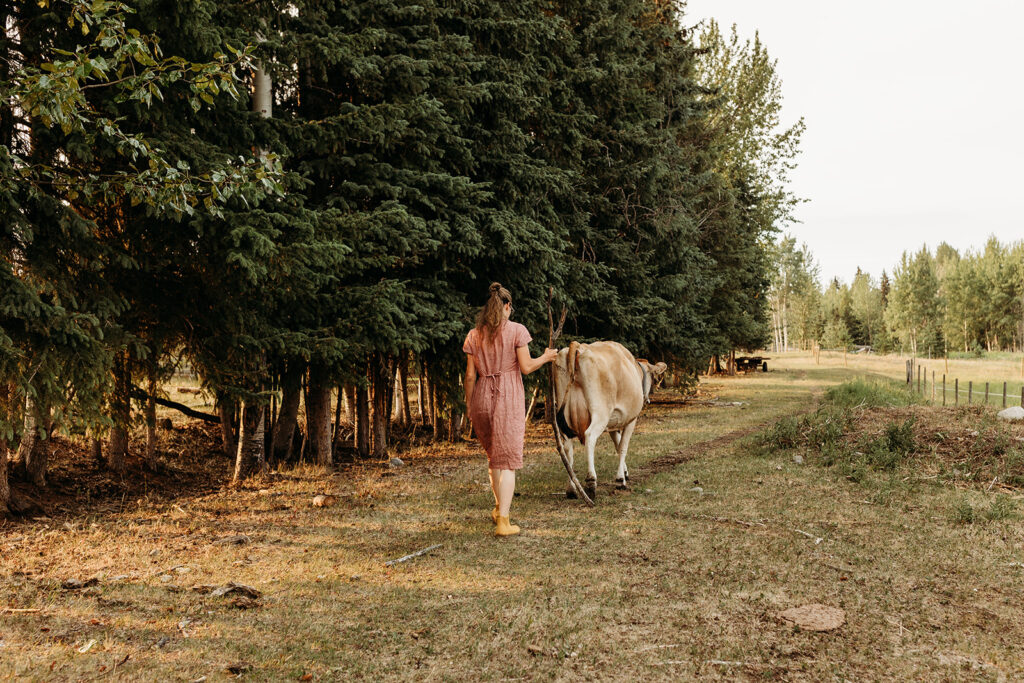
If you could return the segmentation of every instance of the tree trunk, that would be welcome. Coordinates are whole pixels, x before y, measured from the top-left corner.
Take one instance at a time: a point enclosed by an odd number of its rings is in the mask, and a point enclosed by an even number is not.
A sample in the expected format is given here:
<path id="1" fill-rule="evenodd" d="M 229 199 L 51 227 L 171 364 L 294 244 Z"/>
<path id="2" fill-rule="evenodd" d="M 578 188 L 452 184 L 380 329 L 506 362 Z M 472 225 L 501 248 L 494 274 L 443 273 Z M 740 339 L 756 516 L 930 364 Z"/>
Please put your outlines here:
<path id="1" fill-rule="evenodd" d="M 387 455 L 388 387 L 393 380 L 388 374 L 385 361 L 380 355 L 374 354 L 371 361 L 373 412 L 373 457 L 383 460 Z"/>
<path id="2" fill-rule="evenodd" d="M 345 407 L 348 424 L 354 427 L 356 423 L 356 387 L 353 385 L 349 385 L 344 388 L 345 398 Z"/>
<path id="3" fill-rule="evenodd" d="M 365 384 L 361 383 L 355 387 L 355 397 L 354 401 L 356 414 L 355 428 L 356 434 L 356 449 L 358 457 L 363 458 L 368 458 L 370 454 L 369 404 L 368 390 Z"/>
<path id="4" fill-rule="evenodd" d="M 341 429 L 344 398 L 344 390 L 343 386 L 339 385 L 335 388 L 337 397 L 335 404 L 334 418 L 332 436 L 332 444 L 337 443 L 338 442 Z"/>
<path id="5" fill-rule="evenodd" d="M 431 412 L 432 436 L 433 440 L 437 442 L 442 440 L 442 434 L 444 426 L 441 412 L 438 408 L 439 393 L 435 382 L 431 381 L 431 398 L 430 402 Z"/>
<path id="6" fill-rule="evenodd" d="M 311 367 L 309 372 L 307 385 L 306 424 L 306 431 L 308 442 L 308 453 L 311 462 L 326 466 L 332 464 L 331 414 L 331 398 L 332 388 L 321 368 Z"/>
<path id="7" fill-rule="evenodd" d="M 8 440 L 0 435 L 0 519 L 5 518 L 9 514 L 10 492 L 8 470 Z M 0 422 L 9 417 L 8 402 L 10 394 L 10 386 L 5 383 L 0 386 Z"/>
<path id="8" fill-rule="evenodd" d="M 0 519 L 6 518 L 9 514 L 10 494 L 10 490 L 8 474 L 8 445 L 5 439 L 0 438 Z"/>
<path id="9" fill-rule="evenodd" d="M 118 472 L 124 471 L 126 454 L 128 447 L 128 429 L 131 419 L 131 408 L 130 399 L 131 377 L 127 352 L 121 352 L 115 360 L 114 367 L 114 391 L 111 401 L 113 427 L 109 434 L 106 462 L 108 469 Z"/>
<path id="10" fill-rule="evenodd" d="M 384 422 L 385 434 L 385 444 L 389 444 L 392 442 L 391 435 L 391 428 L 394 417 L 394 409 L 396 402 L 396 390 L 397 362 L 393 357 L 385 360 L 382 356 L 382 366 L 385 374 L 382 377 L 382 386 L 385 392 L 385 418 Z"/>
<path id="11" fill-rule="evenodd" d="M 220 417 L 220 421 L 222 437 L 222 445 L 224 452 L 227 457 L 235 457 L 237 449 L 235 438 L 234 424 L 235 414 L 234 403 L 223 397 L 218 402 L 218 412 Z"/>
<path id="12" fill-rule="evenodd" d="M 240 427 L 234 472 L 232 482 L 233 486 L 254 473 L 262 473 L 266 467 L 264 444 L 264 426 L 265 406 L 242 401 L 240 411 Z"/>
<path id="13" fill-rule="evenodd" d="M 788 327 L 787 307 L 784 302 L 781 313 L 782 315 L 783 348 L 783 352 L 787 352 L 789 350 Z"/>
<path id="14" fill-rule="evenodd" d="M 420 385 L 419 389 L 420 407 L 420 417 L 422 426 L 427 427 L 432 425 L 431 414 L 431 383 L 429 379 L 428 365 L 425 361 L 421 361 Z"/>
<path id="15" fill-rule="evenodd" d="M 148 389 L 149 397 L 146 404 L 146 435 L 147 433 L 145 456 L 145 465 L 150 471 L 155 471 L 156 467 L 156 457 L 158 433 L 157 432 L 155 395 L 157 390 L 157 381 L 155 368 L 151 368 L 149 372 L 149 382 Z"/>
<path id="16" fill-rule="evenodd" d="M 408 391 L 408 354 L 403 354 L 398 366 L 399 380 L 402 397 L 402 419 L 403 427 L 409 428 L 412 419 Z"/>
<path id="17" fill-rule="evenodd" d="M 282 395 L 278 418 L 273 428 L 272 444 L 270 456 L 270 462 L 275 464 L 291 460 L 299 406 L 301 397 L 301 385 L 302 369 L 289 368 L 281 375 Z"/>

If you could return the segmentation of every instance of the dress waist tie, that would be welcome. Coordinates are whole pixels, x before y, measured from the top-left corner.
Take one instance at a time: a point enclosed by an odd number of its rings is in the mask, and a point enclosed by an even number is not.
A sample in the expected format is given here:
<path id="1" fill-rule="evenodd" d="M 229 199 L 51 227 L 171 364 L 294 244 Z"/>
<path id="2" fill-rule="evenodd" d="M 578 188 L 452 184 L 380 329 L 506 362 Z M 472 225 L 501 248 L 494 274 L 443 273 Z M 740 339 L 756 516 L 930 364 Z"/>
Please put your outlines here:
<path id="1" fill-rule="evenodd" d="M 480 374 L 480 378 L 493 380 L 494 381 L 488 382 L 490 394 L 490 398 L 493 400 L 502 393 L 501 386 L 501 382 L 497 381 L 502 375 L 511 373 L 518 372 L 518 368 L 509 368 L 496 373 Z"/>

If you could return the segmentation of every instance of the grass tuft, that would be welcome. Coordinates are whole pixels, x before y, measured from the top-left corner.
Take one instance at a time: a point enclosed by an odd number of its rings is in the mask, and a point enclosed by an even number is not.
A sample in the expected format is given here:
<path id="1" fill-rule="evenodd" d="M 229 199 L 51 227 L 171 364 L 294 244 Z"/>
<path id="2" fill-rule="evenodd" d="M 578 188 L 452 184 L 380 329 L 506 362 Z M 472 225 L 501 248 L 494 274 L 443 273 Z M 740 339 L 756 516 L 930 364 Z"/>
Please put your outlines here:
<path id="1" fill-rule="evenodd" d="M 825 396 L 826 402 L 839 408 L 850 409 L 865 407 L 886 407 L 907 406 L 919 403 L 918 399 L 902 385 L 892 380 L 855 380 L 838 385 L 827 390 Z"/>

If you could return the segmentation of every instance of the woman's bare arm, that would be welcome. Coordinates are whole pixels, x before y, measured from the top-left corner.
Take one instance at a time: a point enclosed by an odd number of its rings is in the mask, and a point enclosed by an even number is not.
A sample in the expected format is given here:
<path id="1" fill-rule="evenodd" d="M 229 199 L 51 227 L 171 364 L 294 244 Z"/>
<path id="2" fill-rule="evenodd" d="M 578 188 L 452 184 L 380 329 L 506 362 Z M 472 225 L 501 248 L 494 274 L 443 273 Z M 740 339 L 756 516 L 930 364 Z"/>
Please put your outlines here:
<path id="1" fill-rule="evenodd" d="M 474 391 L 477 378 L 477 374 L 474 361 L 472 355 L 467 354 L 467 367 L 464 381 L 465 397 L 465 403 L 468 410 Z"/>
<path id="2" fill-rule="evenodd" d="M 543 354 L 537 358 L 531 358 L 528 347 L 523 346 L 516 349 L 517 357 L 522 374 L 528 375 L 549 362 L 553 361 L 557 356 L 557 350 L 552 348 L 547 348 Z"/>

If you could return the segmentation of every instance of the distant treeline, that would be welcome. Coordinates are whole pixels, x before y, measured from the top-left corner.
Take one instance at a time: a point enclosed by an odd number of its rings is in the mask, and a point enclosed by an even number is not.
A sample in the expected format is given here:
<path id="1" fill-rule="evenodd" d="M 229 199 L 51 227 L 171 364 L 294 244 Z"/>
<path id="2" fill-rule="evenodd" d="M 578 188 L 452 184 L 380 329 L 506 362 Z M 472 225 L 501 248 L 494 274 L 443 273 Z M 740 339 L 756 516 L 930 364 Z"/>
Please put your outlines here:
<path id="1" fill-rule="evenodd" d="M 904 252 L 890 277 L 884 270 L 877 279 L 858 269 L 850 285 L 835 279 L 822 287 L 814 260 L 806 246 L 800 247 L 788 236 L 777 242 L 773 258 L 775 269 L 771 296 L 776 348 L 790 347 L 807 348 L 816 341 L 826 349 L 866 344 L 881 352 L 900 350 L 917 355 L 940 355 L 947 352 L 1018 351 L 1024 349 L 1024 241 L 1004 244 L 992 236 L 980 251 L 971 250 L 961 253 L 945 242 L 932 252 L 926 246 L 914 254 Z"/>
<path id="2" fill-rule="evenodd" d="M 659 0 L 475 2 L 369 0 L 274 3 L 220 1 L 121 3 L 104 0 L 43 0 L 0 7 L 0 94 L 6 104 L 0 114 L 0 445 L 19 446 L 18 466 L 32 460 L 32 434 L 89 434 L 109 467 L 122 469 L 132 425 L 153 420 L 153 399 L 178 362 L 188 362 L 217 400 L 227 446 L 237 454 L 236 477 L 295 455 L 295 444 L 305 439 L 310 460 L 331 463 L 331 396 L 352 393 L 360 454 L 387 452 L 395 374 L 422 373 L 434 419 L 455 425 L 461 409 L 461 342 L 491 281 L 503 282 L 515 296 L 515 317 L 536 334 L 535 353 L 546 342 L 546 293 L 553 286 L 556 308 L 569 307 L 569 337 L 618 339 L 637 353 L 687 369 L 703 366 L 710 355 L 765 342 L 769 267 L 766 245 L 795 202 L 784 186 L 803 126 L 779 127 L 780 90 L 773 63 L 760 43 L 722 35 L 713 23 L 694 35 L 676 3 Z"/>

